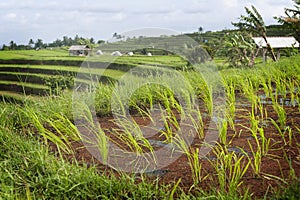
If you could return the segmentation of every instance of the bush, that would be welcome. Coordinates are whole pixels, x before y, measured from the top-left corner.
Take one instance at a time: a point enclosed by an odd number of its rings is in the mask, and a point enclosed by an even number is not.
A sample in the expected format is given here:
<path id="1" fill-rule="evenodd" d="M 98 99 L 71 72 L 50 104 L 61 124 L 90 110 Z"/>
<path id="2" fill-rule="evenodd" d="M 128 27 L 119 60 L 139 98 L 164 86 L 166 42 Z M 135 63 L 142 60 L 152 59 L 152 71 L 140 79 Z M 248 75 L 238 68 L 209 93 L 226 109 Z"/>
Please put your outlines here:
<path id="1" fill-rule="evenodd" d="M 74 84 L 74 76 L 69 74 L 65 75 L 53 75 L 49 77 L 44 78 L 45 84 L 49 87 L 50 91 L 50 94 L 55 95 L 57 96 L 61 94 L 64 90 L 73 88 Z"/>

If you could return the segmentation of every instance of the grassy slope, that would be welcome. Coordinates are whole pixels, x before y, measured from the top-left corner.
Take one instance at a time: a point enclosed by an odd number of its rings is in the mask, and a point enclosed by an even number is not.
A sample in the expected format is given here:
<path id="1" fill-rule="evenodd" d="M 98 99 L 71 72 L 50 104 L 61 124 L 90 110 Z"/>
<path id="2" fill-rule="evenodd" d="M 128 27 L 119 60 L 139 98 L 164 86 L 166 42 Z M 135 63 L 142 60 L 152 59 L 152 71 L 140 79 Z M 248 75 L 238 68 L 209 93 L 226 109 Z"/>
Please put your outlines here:
<path id="1" fill-rule="evenodd" d="M 0 51 L 0 59 L 3 60 L 18 59 L 37 60 L 37 59 L 42 60 L 56 59 L 65 60 L 65 59 L 70 60 L 84 60 L 84 57 L 72 57 L 68 56 L 68 52 L 65 50 L 42 50 L 38 51 L 32 50 L 13 50 L 11 51 Z"/>
<path id="2" fill-rule="evenodd" d="M 14 51 L 0 51 L 0 60 L 10 60 L 15 59 L 15 60 L 19 59 L 28 60 L 66 60 L 83 61 L 104 62 L 115 63 L 135 65 L 144 64 L 164 65 L 175 66 L 183 66 L 187 64 L 183 59 L 177 56 L 155 56 L 151 57 L 134 55 L 136 56 L 129 56 L 113 57 L 109 55 L 105 55 L 92 57 L 83 57 L 69 56 L 67 50 L 42 50 L 38 51 L 32 50 L 16 50 Z"/>
<path id="3" fill-rule="evenodd" d="M 30 71 L 31 69 L 35 69 L 35 71 L 40 72 L 37 74 L 44 75 L 47 73 L 43 71 L 45 70 L 49 71 L 50 74 L 60 74 L 60 72 L 65 72 L 76 73 L 80 71 L 82 73 L 102 74 L 114 78 L 118 77 L 124 74 L 124 72 L 119 70 L 107 69 L 103 70 L 105 69 L 89 68 L 89 69 L 84 67 L 80 68 L 76 66 L 65 66 L 45 65 L 16 65 L 4 64 L 0 64 L 0 72 L 2 71 L 7 73 L 12 72 L 12 74 L 17 72 L 20 71 L 26 71 L 26 70 Z M 33 73 L 36 74 L 38 73 Z"/>
<path id="4" fill-rule="evenodd" d="M 150 69 L 154 66 L 181 67 L 185 66 L 187 63 L 181 58 L 177 56 L 155 56 L 151 57 L 143 56 L 131 56 L 114 57 L 107 55 L 91 57 L 74 57 L 68 56 L 68 51 L 61 49 L 57 49 L 53 50 L 42 50 L 38 51 L 32 50 L 4 51 L 0 51 L 0 60 L 2 60 L 4 64 L 0 64 L 0 74 L 2 78 L 1 86 L 5 84 L 5 90 L 3 87 L 1 91 L 5 91 L 7 96 L 9 95 L 7 86 L 10 84 L 16 86 L 21 86 L 29 88 L 42 88 L 40 84 L 44 82 L 44 79 L 53 75 L 59 75 L 72 74 L 76 76 L 76 73 L 80 72 L 82 76 L 80 78 L 89 77 L 89 74 L 99 74 L 105 78 L 104 80 L 112 80 L 117 79 L 123 75 L 126 70 L 135 67 L 145 69 Z M 37 61 L 48 61 L 46 60 L 60 61 L 67 65 L 71 64 L 64 62 L 71 61 L 77 61 L 82 62 L 86 61 L 103 63 L 105 65 L 97 67 L 97 65 L 91 68 L 75 66 L 71 66 L 54 65 L 56 62 L 51 63 L 51 65 L 23 64 L 6 64 L 6 62 L 13 62 L 14 60 L 26 63 L 26 60 Z M 109 63 L 120 65 L 112 68 L 114 69 L 109 69 Z M 20 92 L 22 90 L 16 89 Z M 80 80 L 78 81 L 85 82 Z"/>

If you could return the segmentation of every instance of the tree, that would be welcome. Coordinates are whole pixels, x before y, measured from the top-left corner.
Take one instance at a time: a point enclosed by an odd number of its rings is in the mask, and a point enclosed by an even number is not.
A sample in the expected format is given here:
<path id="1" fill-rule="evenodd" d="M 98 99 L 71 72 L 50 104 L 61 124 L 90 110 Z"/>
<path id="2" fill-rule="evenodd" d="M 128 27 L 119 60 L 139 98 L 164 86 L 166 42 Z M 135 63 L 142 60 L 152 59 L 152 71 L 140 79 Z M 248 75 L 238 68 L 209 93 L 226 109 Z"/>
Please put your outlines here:
<path id="1" fill-rule="evenodd" d="M 296 32 L 297 36 L 297 40 L 300 41 L 300 0 L 293 0 L 295 3 L 294 7 L 296 7 L 292 9 L 290 8 L 285 8 L 285 15 L 287 16 L 275 17 L 274 18 L 278 20 L 278 22 L 288 27 L 292 28 Z"/>
<path id="2" fill-rule="evenodd" d="M 41 40 L 43 39 L 37 39 L 36 43 L 35 44 L 35 48 L 42 48 L 44 45 L 43 41 Z"/>
<path id="3" fill-rule="evenodd" d="M 126 36 L 122 36 L 122 35 L 115 32 L 113 35 L 113 38 L 120 39 L 123 37 L 124 37 Z"/>
<path id="4" fill-rule="evenodd" d="M 203 27 L 200 26 L 198 29 L 198 32 L 201 33 L 203 32 Z"/>
<path id="5" fill-rule="evenodd" d="M 13 41 L 11 41 L 10 44 L 10 48 L 11 50 L 15 50 L 15 49 L 17 46 L 17 44 Z"/>
<path id="6" fill-rule="evenodd" d="M 262 17 L 254 6 L 253 5 L 251 6 L 252 10 L 248 9 L 250 8 L 245 7 L 245 10 L 247 14 L 247 16 L 241 15 L 239 19 L 240 21 L 236 23 L 232 22 L 232 24 L 242 30 L 246 30 L 250 32 L 251 33 L 255 33 L 261 36 L 265 42 L 267 46 L 267 50 L 270 52 L 272 60 L 275 61 L 276 61 L 276 57 L 272 48 L 270 44 L 267 39 L 267 33 L 265 24 Z"/>
<path id="7" fill-rule="evenodd" d="M 98 39 L 97 44 L 102 44 L 106 42 L 103 40 L 99 40 Z"/>
<path id="8" fill-rule="evenodd" d="M 30 39 L 28 43 L 29 48 L 33 48 L 34 43 L 33 39 Z"/>
<path id="9" fill-rule="evenodd" d="M 56 47 L 60 47 L 64 44 L 63 43 L 60 39 L 56 39 L 52 44 L 51 46 Z"/>
<path id="10" fill-rule="evenodd" d="M 90 38 L 90 43 L 93 44 L 95 44 L 95 41 L 93 37 Z"/>
<path id="11" fill-rule="evenodd" d="M 2 50 L 9 50 L 9 47 L 4 44 L 3 43 Z"/>
<path id="12" fill-rule="evenodd" d="M 233 32 L 225 35 L 223 44 L 222 44 L 220 49 L 219 52 L 226 56 L 227 61 L 231 66 L 236 67 L 253 67 L 255 63 L 255 58 L 257 57 L 259 48 L 256 48 L 256 45 L 252 39 L 250 34 L 246 32 Z"/>
<path id="13" fill-rule="evenodd" d="M 79 39 L 79 43 L 82 45 L 85 45 L 91 49 L 91 52 L 92 54 L 93 50 L 97 45 L 98 44 L 92 43 L 94 40 L 93 41 L 91 37 L 91 39 L 87 38 L 85 39 Z"/>
<path id="14" fill-rule="evenodd" d="M 75 37 L 74 36 L 74 40 L 73 44 L 79 44 L 79 41 L 80 39 L 77 33 Z"/>

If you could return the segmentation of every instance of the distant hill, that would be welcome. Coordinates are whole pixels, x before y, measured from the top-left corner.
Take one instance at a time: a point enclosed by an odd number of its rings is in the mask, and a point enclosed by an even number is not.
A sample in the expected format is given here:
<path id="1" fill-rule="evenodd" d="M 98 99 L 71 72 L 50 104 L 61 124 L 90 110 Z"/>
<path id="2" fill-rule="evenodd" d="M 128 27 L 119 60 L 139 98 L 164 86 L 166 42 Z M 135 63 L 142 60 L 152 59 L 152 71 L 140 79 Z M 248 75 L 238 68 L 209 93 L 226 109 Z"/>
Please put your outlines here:
<path id="1" fill-rule="evenodd" d="M 218 31 L 209 31 L 201 33 L 197 32 L 192 33 L 188 33 L 180 35 L 167 36 L 155 37 L 148 37 L 128 38 L 128 39 L 115 42 L 101 44 L 98 48 L 103 51 L 108 52 L 119 51 L 124 53 L 132 51 L 136 54 L 146 54 L 150 52 L 154 55 L 167 55 L 172 54 L 172 52 L 176 53 L 180 52 L 184 49 L 192 48 L 200 44 L 203 48 L 207 50 L 209 54 L 213 57 L 215 52 L 215 47 L 219 44 L 226 33 L 237 31 L 238 30 L 230 30 L 226 30 Z M 295 36 L 294 31 L 282 25 L 271 25 L 267 27 L 267 36 Z M 259 36 L 258 34 L 253 36 Z"/>

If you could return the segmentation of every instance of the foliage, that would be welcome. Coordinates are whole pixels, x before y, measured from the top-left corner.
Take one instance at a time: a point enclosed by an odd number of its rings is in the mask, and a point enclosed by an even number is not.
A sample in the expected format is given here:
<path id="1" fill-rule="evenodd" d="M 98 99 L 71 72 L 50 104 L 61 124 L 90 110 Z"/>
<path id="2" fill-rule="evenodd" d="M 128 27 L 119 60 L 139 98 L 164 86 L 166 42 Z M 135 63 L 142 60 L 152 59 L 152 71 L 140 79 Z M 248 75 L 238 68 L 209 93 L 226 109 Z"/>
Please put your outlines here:
<path id="1" fill-rule="evenodd" d="M 54 75 L 46 77 L 44 77 L 45 84 L 49 87 L 51 95 L 60 95 L 63 91 L 67 89 L 71 89 L 74 85 L 74 76 L 70 74 L 66 74 L 68 75 Z"/>
<path id="2" fill-rule="evenodd" d="M 95 42 L 93 38 L 87 39 L 82 38 L 84 37 L 79 37 L 77 34 L 74 38 L 66 36 L 62 36 L 64 37 L 61 39 L 57 39 L 52 42 L 48 43 L 44 43 L 42 39 L 38 39 L 34 42 L 33 38 L 29 40 L 28 44 L 25 45 L 21 44 L 17 44 L 13 41 L 10 42 L 8 46 L 4 44 L 3 43 L 2 50 L 24 50 L 35 49 L 40 48 L 38 49 L 44 48 L 48 48 L 68 46 L 75 45 L 79 45 L 81 40 L 89 40 L 91 44 L 95 44 Z M 104 41 L 102 40 L 97 41 L 100 43 Z"/>
<path id="3" fill-rule="evenodd" d="M 276 191 L 278 192 L 271 198 L 269 199 L 276 200 L 296 200 L 300 199 L 300 179 L 296 180 L 295 179 L 292 183 L 285 186 L 282 186 L 280 191 Z"/>
<path id="4" fill-rule="evenodd" d="M 286 26 L 287 27 L 291 28 L 295 31 L 297 35 L 296 36 L 298 41 L 300 41 L 300 1 L 298 0 L 293 0 L 295 3 L 294 8 L 285 8 L 285 14 L 286 16 L 277 17 L 273 17 L 278 20 L 278 22 Z"/>
<path id="5" fill-rule="evenodd" d="M 255 44 L 252 40 L 250 35 L 244 32 L 243 33 L 239 32 L 233 33 L 235 32 L 231 33 L 228 33 L 225 37 L 224 41 L 219 51 L 220 51 L 226 56 L 227 62 L 231 65 L 229 66 L 238 67 L 253 67 L 255 63 L 255 58 L 257 57 L 258 51 Z"/>
<path id="6" fill-rule="evenodd" d="M 95 44 L 94 40 L 92 37 L 91 39 L 87 38 L 85 39 L 80 39 L 78 40 L 79 44 L 84 45 L 86 45 L 88 47 L 92 50 L 99 44 Z"/>
<path id="7" fill-rule="evenodd" d="M 240 19 L 240 21 L 236 23 L 231 23 L 235 26 L 242 30 L 246 30 L 252 33 L 255 33 L 259 35 L 263 38 L 267 45 L 267 49 L 271 54 L 273 61 L 276 61 L 276 57 L 272 48 L 269 43 L 267 39 L 267 34 L 266 27 L 264 21 L 262 17 L 255 7 L 252 4 L 252 10 L 246 7 L 245 6 L 245 10 L 247 14 L 247 16 L 241 15 L 239 19 Z"/>

